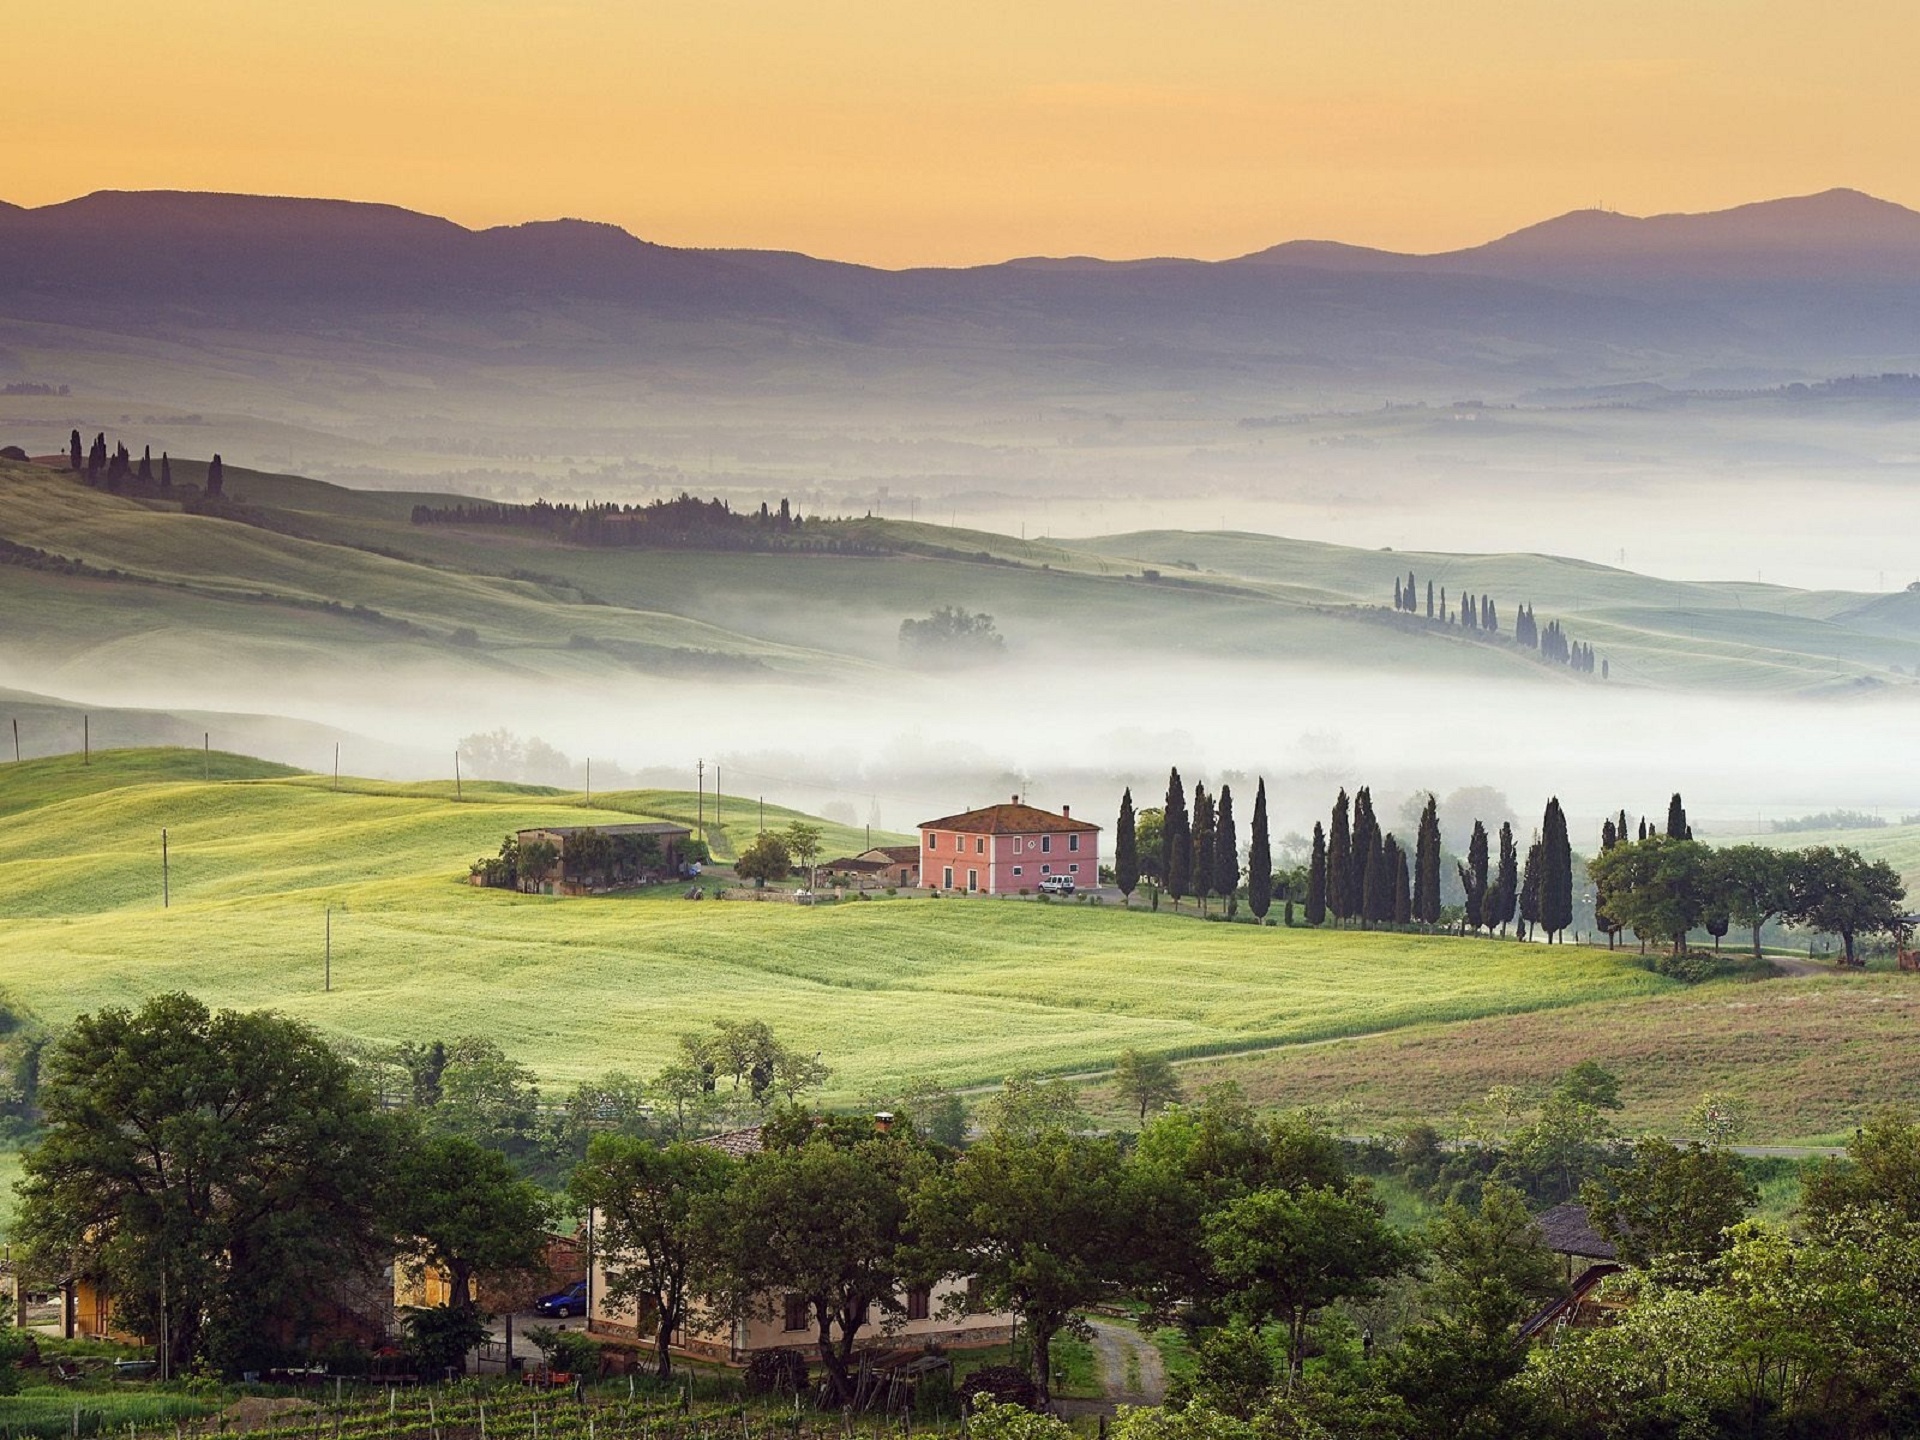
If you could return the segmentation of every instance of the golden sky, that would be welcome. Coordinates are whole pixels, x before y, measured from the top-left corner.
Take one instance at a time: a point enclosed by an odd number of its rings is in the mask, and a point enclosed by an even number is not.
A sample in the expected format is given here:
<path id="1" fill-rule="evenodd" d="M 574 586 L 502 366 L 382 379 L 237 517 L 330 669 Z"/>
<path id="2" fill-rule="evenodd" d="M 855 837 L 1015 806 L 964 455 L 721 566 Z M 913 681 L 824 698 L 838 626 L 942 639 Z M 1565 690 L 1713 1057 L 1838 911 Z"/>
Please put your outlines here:
<path id="1" fill-rule="evenodd" d="M 384 200 L 479 225 L 567 215 L 612 221 L 664 244 L 787 248 L 886 265 L 970 263 L 1038 253 L 1229 255 L 1304 236 L 1427 251 L 1470 244 L 1570 208 L 1601 204 L 1634 213 L 1704 208 L 1847 185 L 1918 206 L 1920 8 L 1905 0 L 1028 0 L 22 0 L 7 5 L 7 72 L 0 89 L 0 198 L 35 205 L 102 188 L 216 189 Z"/>

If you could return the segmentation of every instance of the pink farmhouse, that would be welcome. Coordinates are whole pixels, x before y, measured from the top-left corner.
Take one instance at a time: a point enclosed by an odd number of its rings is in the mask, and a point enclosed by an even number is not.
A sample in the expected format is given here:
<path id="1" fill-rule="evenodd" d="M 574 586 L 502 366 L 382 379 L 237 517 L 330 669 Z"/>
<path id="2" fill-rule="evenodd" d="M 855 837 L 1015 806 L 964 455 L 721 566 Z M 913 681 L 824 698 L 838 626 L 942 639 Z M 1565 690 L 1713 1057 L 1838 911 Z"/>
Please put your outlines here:
<path id="1" fill-rule="evenodd" d="M 1098 826 L 1072 817 L 1068 806 L 1057 814 L 1024 804 L 1014 795 L 1012 801 L 920 824 L 922 886 L 998 895 L 1038 889 L 1043 878 L 1065 875 L 1083 889 L 1097 886 L 1099 879 Z"/>

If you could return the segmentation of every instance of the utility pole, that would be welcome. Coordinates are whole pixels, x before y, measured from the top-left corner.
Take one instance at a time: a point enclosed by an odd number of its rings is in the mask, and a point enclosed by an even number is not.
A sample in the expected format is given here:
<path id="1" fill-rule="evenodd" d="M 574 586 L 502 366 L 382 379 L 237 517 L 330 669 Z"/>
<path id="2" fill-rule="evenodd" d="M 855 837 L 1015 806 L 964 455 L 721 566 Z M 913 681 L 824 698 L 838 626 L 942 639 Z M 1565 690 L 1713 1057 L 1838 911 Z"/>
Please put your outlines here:
<path id="1" fill-rule="evenodd" d="M 323 987 L 323 993 L 330 993 L 331 985 L 331 905 L 326 908 L 325 929 L 325 963 Z"/>
<path id="2" fill-rule="evenodd" d="M 163 826 L 162 833 L 163 875 L 163 909 L 170 908 L 170 872 L 168 830 Z"/>
<path id="3" fill-rule="evenodd" d="M 700 759 L 697 763 L 697 825 L 700 830 L 702 839 L 705 840 L 704 805 L 704 760 Z"/>
<path id="4" fill-rule="evenodd" d="M 716 761 L 715 820 L 715 828 L 721 828 L 721 808 L 722 804 L 721 767 L 720 763 Z"/>
<path id="5" fill-rule="evenodd" d="M 591 763 L 589 757 L 584 761 L 585 769 L 585 799 L 589 804 L 591 799 Z"/>
<path id="6" fill-rule="evenodd" d="M 83 713 L 83 766 L 90 766 L 90 716 Z"/>
<path id="7" fill-rule="evenodd" d="M 12 721 L 13 739 L 16 765 L 20 762 L 21 755 L 20 751 L 19 730 L 17 716 Z"/>
<path id="8" fill-rule="evenodd" d="M 461 789 L 461 781 L 458 750 L 454 754 L 454 764 L 456 784 L 456 803 L 462 799 Z"/>
<path id="9" fill-rule="evenodd" d="M 339 787 L 340 744 L 336 742 L 334 749 L 333 784 L 333 788 L 336 792 Z"/>
<path id="10" fill-rule="evenodd" d="M 758 829 L 759 833 L 764 833 L 765 828 L 764 821 L 764 795 L 758 796 Z"/>
<path id="11" fill-rule="evenodd" d="M 203 732 L 203 780 L 210 780 L 210 732 Z"/>

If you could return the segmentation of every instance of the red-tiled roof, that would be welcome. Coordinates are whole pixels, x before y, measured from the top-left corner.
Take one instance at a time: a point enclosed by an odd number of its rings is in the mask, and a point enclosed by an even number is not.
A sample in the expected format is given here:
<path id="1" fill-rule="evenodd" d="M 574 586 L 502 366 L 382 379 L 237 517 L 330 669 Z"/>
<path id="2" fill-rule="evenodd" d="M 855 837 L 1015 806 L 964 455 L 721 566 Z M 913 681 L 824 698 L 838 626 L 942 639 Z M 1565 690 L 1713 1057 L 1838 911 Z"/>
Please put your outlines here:
<path id="1" fill-rule="evenodd" d="M 1094 832 L 1102 828 L 1091 823 L 1013 801 L 921 823 L 919 828 L 976 834 L 1015 835 L 1041 833 Z"/>
<path id="2" fill-rule="evenodd" d="M 898 846 L 876 847 L 863 853 L 862 858 L 879 857 L 890 863 L 917 864 L 920 856 L 919 847 L 912 845 Z"/>

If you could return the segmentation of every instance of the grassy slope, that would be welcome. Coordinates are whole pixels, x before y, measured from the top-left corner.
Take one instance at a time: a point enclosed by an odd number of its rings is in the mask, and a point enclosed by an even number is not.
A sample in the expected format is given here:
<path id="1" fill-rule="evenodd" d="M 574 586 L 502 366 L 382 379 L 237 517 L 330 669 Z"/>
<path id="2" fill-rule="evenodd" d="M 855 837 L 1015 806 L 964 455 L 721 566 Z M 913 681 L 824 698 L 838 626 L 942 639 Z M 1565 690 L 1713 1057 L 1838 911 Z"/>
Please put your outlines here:
<path id="1" fill-rule="evenodd" d="M 1669 984 L 1603 954 L 1482 943 L 1210 925 L 1146 913 L 988 901 L 893 901 L 820 908 L 687 902 L 665 896 L 574 902 L 475 890 L 459 882 L 467 862 L 516 825 L 582 817 L 570 798 L 490 786 L 456 806 L 441 786 L 359 786 L 336 795 L 321 778 L 133 784 L 17 812 L 0 835 L 0 987 L 53 1023 L 90 1008 L 179 987 L 228 1005 L 274 1005 L 339 1033 L 380 1040 L 488 1032 L 555 1082 L 615 1067 L 649 1072 L 665 1059 L 678 1033 L 721 1015 L 757 1015 L 831 1058 L 841 1096 L 886 1091 L 919 1074 L 990 1083 L 1017 1066 L 1071 1068 L 1103 1063 L 1127 1044 L 1188 1054 L 1664 991 Z M 171 832 L 175 905 L 157 908 L 158 829 Z M 334 906 L 334 994 L 320 992 L 322 914 Z M 618 796 L 635 813 L 678 813 L 689 797 Z M 51 787 L 47 761 L 39 772 L 0 783 Z"/>
<path id="2" fill-rule="evenodd" d="M 350 654 L 393 666 L 430 655 L 469 668 L 577 675 L 623 662 L 568 646 L 571 636 L 742 656 L 779 669 L 836 670 L 851 661 L 893 660 L 899 618 L 945 603 L 993 612 L 1017 647 L 1180 635 L 1182 649 L 1295 663 L 1318 661 L 1569 681 L 1503 643 L 1487 644 L 1380 608 L 1394 576 L 1409 567 L 1449 588 L 1494 594 L 1508 621 L 1522 598 L 1603 650 L 1621 682 L 1792 692 L 1833 689 L 1920 665 L 1920 605 L 1768 586 L 1661 582 L 1608 567 L 1535 555 L 1455 556 L 1381 552 L 1237 533 L 1146 532 L 1063 544 L 879 519 L 847 522 L 842 533 L 902 548 L 895 556 L 705 554 L 564 547 L 514 531 L 411 526 L 411 504 L 447 498 L 354 491 L 299 477 L 230 471 L 229 491 L 249 504 L 276 508 L 301 539 L 90 491 L 57 471 L 0 465 L 0 536 L 154 580 L 134 590 L 106 581 L 0 568 L 0 602 L 34 618 L 21 635 L 41 653 L 187 664 L 216 636 L 223 658 L 272 663 Z M 312 606 L 363 606 L 418 627 L 408 634 Z M 479 632 L 478 649 L 447 643 L 461 626 Z"/>
<path id="3" fill-rule="evenodd" d="M 1150 531 L 1076 542 L 1091 553 L 1172 568 L 1188 561 L 1206 578 L 1240 579 L 1292 587 L 1342 603 L 1380 606 L 1391 593 L 1394 575 L 1414 571 L 1423 596 L 1427 580 L 1445 588 L 1451 607 L 1462 593 L 1491 594 L 1508 629 L 1518 603 L 1532 603 L 1541 622 L 1560 617 L 1576 639 L 1589 640 L 1610 657 L 1616 678 L 1660 685 L 1727 685 L 1753 689 L 1794 690 L 1826 688 L 1867 673 L 1885 681 L 1895 663 L 1911 671 L 1920 659 L 1920 607 L 1902 596 L 1873 598 L 1845 592 L 1798 591 L 1772 585 L 1667 581 L 1606 566 L 1533 553 L 1466 555 L 1368 551 L 1254 534 Z"/>
<path id="4" fill-rule="evenodd" d="M 720 652 L 775 666 L 807 666 L 826 658 L 736 634 L 686 616 L 594 602 L 566 587 L 495 575 L 475 575 L 267 530 L 88 489 L 60 471 L 0 463 L 0 537 L 123 573 L 121 580 L 0 567 L 0 602 L 33 621 L 19 632 L 34 648 L 107 660 L 160 642 L 203 646 L 209 637 L 230 637 L 261 659 L 340 653 L 454 661 L 472 667 L 575 671 L 596 658 L 570 644 L 574 636 L 672 649 Z M 329 604 L 364 607 L 412 631 L 318 608 Z M 465 627 L 478 633 L 479 647 L 451 645 L 452 632 Z M 236 480 L 233 492 L 245 499 L 244 480 Z"/>
<path id="5" fill-rule="evenodd" d="M 1538 1096 L 1558 1072 L 1582 1059 L 1595 1059 L 1623 1077 L 1623 1128 L 1683 1134 L 1685 1116 L 1706 1090 L 1726 1090 L 1744 1097 L 1754 1116 L 1754 1139 L 1782 1142 L 1841 1138 L 1881 1105 L 1909 1099 L 1920 1086 L 1920 1049 L 1911 1042 L 1920 1021 L 1920 987 L 1911 976 L 1872 974 L 1711 984 L 1673 994 L 1582 1004 L 1548 1011 L 1413 1028 L 1393 1035 L 1193 1066 L 1183 1076 L 1189 1085 L 1233 1078 L 1264 1103 L 1325 1106 L 1366 1129 L 1412 1118 L 1442 1122 L 1476 1106 L 1494 1084 L 1516 1084 Z"/>

